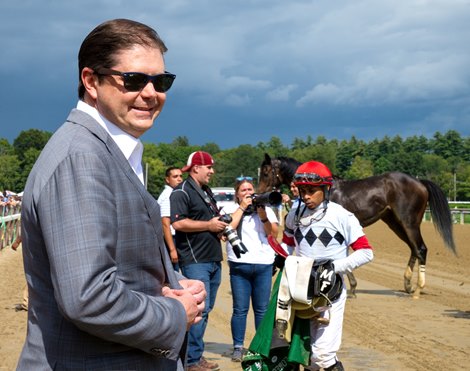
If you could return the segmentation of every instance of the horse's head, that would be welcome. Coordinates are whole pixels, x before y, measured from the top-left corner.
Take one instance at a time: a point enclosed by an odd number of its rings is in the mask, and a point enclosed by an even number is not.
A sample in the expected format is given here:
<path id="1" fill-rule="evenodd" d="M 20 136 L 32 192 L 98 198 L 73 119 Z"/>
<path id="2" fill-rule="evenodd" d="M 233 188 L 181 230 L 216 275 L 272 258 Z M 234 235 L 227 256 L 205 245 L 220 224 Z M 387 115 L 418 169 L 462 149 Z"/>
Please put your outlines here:
<path id="1" fill-rule="evenodd" d="M 297 168 L 300 164 L 299 162 L 293 159 L 285 157 L 272 158 L 266 153 L 260 168 L 259 182 L 257 191 L 260 193 L 271 191 L 275 189 L 279 189 L 282 184 L 289 185 Z"/>
<path id="2" fill-rule="evenodd" d="M 281 185 L 276 175 L 276 169 L 273 167 L 276 160 L 271 158 L 266 152 L 265 156 L 260 168 L 259 183 L 258 182 L 257 192 L 262 193 L 270 191 L 277 188 Z"/>

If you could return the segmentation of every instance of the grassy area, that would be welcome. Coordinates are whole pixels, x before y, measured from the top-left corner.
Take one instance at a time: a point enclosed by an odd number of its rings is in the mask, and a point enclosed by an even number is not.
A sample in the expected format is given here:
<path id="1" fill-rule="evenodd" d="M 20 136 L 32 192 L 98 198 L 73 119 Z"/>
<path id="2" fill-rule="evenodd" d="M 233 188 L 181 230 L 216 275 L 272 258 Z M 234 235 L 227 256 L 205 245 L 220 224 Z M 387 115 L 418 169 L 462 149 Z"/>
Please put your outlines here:
<path id="1" fill-rule="evenodd" d="M 449 207 L 452 208 L 469 209 L 470 209 L 470 203 L 455 203 L 449 202 Z"/>

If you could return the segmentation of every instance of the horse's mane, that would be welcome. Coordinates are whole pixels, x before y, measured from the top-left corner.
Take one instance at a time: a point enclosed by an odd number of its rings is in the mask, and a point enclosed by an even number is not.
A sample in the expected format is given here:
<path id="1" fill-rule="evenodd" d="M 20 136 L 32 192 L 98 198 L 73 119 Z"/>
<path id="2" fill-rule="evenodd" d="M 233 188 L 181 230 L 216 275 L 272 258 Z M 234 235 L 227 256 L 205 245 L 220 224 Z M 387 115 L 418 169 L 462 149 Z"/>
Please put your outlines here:
<path id="1" fill-rule="evenodd" d="M 283 156 L 282 156 L 274 158 L 274 159 L 279 161 L 280 165 L 279 169 L 281 173 L 282 173 L 287 177 L 285 178 L 293 179 L 296 170 L 301 164 L 302 163 L 292 158 Z"/>

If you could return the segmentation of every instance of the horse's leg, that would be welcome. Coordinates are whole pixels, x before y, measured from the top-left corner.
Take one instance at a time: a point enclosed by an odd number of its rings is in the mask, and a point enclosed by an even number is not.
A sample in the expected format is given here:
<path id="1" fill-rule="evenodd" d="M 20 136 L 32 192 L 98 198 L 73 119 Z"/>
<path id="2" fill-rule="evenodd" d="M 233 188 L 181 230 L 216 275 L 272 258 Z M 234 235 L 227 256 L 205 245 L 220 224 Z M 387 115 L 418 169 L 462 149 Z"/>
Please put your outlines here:
<path id="1" fill-rule="evenodd" d="M 350 291 L 348 294 L 348 298 L 356 298 L 356 293 L 357 281 L 353 273 L 352 272 L 348 272 L 346 273 L 349 281 L 350 287 Z"/>
<path id="2" fill-rule="evenodd" d="M 412 286 L 411 280 L 412 282 L 412 277 L 415 263 L 416 261 L 416 257 L 412 255 L 411 255 L 404 273 L 404 286 L 405 292 L 410 293 L 414 292 L 413 291 Z"/>
<path id="3" fill-rule="evenodd" d="M 413 293 L 413 298 L 418 299 L 420 296 L 421 292 L 425 285 L 425 269 L 427 252 L 427 248 L 425 245 L 418 225 L 417 227 L 404 227 L 407 239 L 403 239 L 409 246 L 411 250 L 410 258 L 404 276 L 404 281 L 405 291 L 408 293 Z M 411 280 L 416 259 L 418 259 L 419 264 L 417 286 L 415 290 L 412 289 Z M 415 251 L 415 246 L 419 247 Z"/>
<path id="4" fill-rule="evenodd" d="M 414 297 L 419 299 L 420 291 L 424 288 L 425 280 L 425 268 L 427 248 L 424 244 L 419 228 L 419 224 L 416 226 L 404 225 L 401 220 L 404 220 L 405 218 L 397 220 L 392 214 L 387 214 L 382 217 L 382 220 L 394 231 L 396 235 L 408 245 L 411 251 L 410 257 L 404 274 L 404 291 L 410 294 L 414 292 Z M 412 276 L 416 259 L 420 260 L 419 261 L 418 284 L 417 289 L 413 290 L 412 285 Z"/>
<path id="5" fill-rule="evenodd" d="M 419 260 L 418 281 L 416 290 L 414 291 L 413 298 L 415 299 L 419 299 L 421 292 L 425 285 L 425 271 L 427 252 L 427 248 L 423 242 L 420 246 L 419 251 L 420 252 L 418 260 Z"/>

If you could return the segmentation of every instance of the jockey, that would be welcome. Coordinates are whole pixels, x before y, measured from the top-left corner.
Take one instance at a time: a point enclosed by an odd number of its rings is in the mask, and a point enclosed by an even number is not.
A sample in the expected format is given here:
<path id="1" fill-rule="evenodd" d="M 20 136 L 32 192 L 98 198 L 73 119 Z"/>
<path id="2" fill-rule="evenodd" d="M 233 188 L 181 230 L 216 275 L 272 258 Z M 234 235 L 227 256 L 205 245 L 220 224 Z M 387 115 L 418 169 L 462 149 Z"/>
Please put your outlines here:
<path id="1" fill-rule="evenodd" d="M 295 249 L 295 256 L 313 258 L 315 262 L 328 262 L 334 266 L 334 271 L 342 277 L 344 273 L 349 272 L 373 259 L 372 249 L 357 218 L 351 213 L 338 204 L 329 200 L 329 195 L 333 182 L 332 172 L 323 163 L 315 161 L 309 161 L 298 167 L 294 176 L 294 184 L 298 187 L 302 203 L 296 208 L 291 209 L 286 218 L 283 243 Z M 329 317 L 329 322 L 319 322 L 314 319 L 310 320 L 311 348 L 311 356 L 309 370 L 320 370 L 338 371 L 345 370 L 336 356 L 341 344 L 343 315 L 346 301 L 346 288 L 344 284 L 341 294 L 330 303 L 330 308 L 321 313 L 321 317 Z M 353 254 L 348 255 L 349 246 L 353 249 Z"/>

